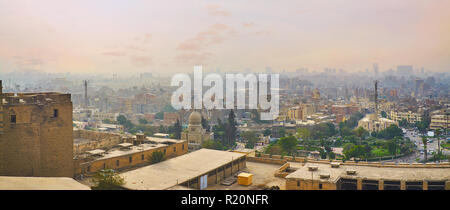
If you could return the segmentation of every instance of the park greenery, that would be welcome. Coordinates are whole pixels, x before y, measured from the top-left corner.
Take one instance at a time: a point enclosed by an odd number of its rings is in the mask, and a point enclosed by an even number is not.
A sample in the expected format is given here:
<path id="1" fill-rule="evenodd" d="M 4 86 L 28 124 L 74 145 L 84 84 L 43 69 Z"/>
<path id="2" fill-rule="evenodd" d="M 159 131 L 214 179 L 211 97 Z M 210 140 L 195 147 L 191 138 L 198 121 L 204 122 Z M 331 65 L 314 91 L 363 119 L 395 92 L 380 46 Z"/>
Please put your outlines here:
<path id="1" fill-rule="evenodd" d="M 300 151 L 308 152 L 317 151 L 322 159 L 330 159 L 341 158 L 345 160 L 353 158 L 360 159 L 373 159 L 392 156 L 393 157 L 410 153 L 414 150 L 415 146 L 408 138 L 404 138 L 402 129 L 395 125 L 391 125 L 385 129 L 378 132 L 370 132 L 361 127 L 357 127 L 357 123 L 364 115 L 358 112 L 354 114 L 346 121 L 340 123 L 336 129 L 333 123 L 324 123 L 298 128 L 297 132 L 292 136 L 282 137 L 277 141 L 272 143 L 266 148 L 265 153 L 275 155 L 299 155 Z M 343 147 L 343 157 L 337 156 L 333 151 L 332 147 Z"/>
<path id="2" fill-rule="evenodd" d="M 214 140 L 208 140 L 203 142 L 202 147 L 204 148 L 220 150 L 228 150 L 236 146 L 237 129 L 236 125 L 237 125 L 235 118 L 234 110 L 230 110 L 228 117 L 225 122 L 222 122 L 219 118 L 218 123 L 219 124 L 212 126 L 212 130 L 214 133 Z"/>
<path id="3" fill-rule="evenodd" d="M 93 179 L 94 185 L 90 188 L 93 190 L 119 190 L 123 189 L 122 187 L 125 183 L 124 179 L 118 175 L 117 175 L 113 169 L 105 169 L 98 172 L 94 175 L 92 181 Z"/>

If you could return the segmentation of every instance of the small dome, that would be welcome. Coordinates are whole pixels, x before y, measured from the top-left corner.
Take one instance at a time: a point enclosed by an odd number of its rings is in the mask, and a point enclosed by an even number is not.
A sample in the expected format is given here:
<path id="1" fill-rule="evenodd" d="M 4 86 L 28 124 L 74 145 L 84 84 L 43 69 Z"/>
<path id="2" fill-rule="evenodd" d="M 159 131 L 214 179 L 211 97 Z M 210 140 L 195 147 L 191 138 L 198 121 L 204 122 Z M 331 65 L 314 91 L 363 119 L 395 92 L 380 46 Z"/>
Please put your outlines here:
<path id="1" fill-rule="evenodd" d="M 200 125 L 202 120 L 202 117 L 200 113 L 196 111 L 194 111 L 190 114 L 189 119 L 189 124 L 192 125 Z"/>

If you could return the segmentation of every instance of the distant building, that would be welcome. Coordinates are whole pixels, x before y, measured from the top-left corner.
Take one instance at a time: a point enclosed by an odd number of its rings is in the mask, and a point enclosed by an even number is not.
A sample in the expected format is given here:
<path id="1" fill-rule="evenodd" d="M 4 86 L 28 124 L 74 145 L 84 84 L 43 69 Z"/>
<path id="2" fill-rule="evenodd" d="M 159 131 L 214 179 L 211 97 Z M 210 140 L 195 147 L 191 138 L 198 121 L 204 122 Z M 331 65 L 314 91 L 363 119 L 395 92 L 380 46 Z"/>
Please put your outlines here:
<path id="1" fill-rule="evenodd" d="M 178 113 L 172 112 L 164 112 L 164 123 L 167 124 L 171 124 L 176 123 L 177 119 L 179 119 L 179 117 Z"/>
<path id="2" fill-rule="evenodd" d="M 440 114 L 438 115 L 432 115 L 431 118 L 430 129 L 434 130 L 437 129 L 448 129 L 450 124 L 449 121 L 449 116 L 445 114 Z"/>
<path id="3" fill-rule="evenodd" d="M 200 149 L 204 141 L 215 138 L 212 132 L 207 132 L 202 126 L 202 117 L 200 113 L 196 111 L 193 111 L 189 117 L 189 122 L 187 130 L 182 133 L 181 138 L 181 139 L 189 141 L 188 142 L 188 146 L 189 150 L 195 150 Z"/>
<path id="4" fill-rule="evenodd" d="M 370 132 L 377 132 L 385 129 L 391 125 L 396 124 L 394 125 L 398 125 L 398 122 L 386 118 L 378 117 L 379 116 L 375 113 L 373 114 L 369 114 L 367 115 L 362 119 L 358 122 L 358 127 L 362 127 Z"/>
<path id="5" fill-rule="evenodd" d="M 399 122 L 403 119 L 407 120 L 408 123 L 415 123 L 422 120 L 421 114 L 412 112 L 411 111 L 405 112 L 401 112 L 391 111 L 390 115 L 391 119 L 397 122 Z"/>

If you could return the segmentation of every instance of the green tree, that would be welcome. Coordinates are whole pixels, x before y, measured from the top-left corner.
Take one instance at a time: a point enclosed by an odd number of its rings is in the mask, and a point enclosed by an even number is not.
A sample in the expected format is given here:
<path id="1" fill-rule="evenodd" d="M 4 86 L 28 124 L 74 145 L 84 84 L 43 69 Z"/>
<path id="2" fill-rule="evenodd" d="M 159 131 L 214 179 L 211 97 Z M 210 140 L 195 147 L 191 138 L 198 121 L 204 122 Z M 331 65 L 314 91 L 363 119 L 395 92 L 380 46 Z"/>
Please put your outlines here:
<path id="1" fill-rule="evenodd" d="M 145 119 L 141 119 L 143 118 L 139 119 L 139 123 L 142 124 L 148 124 L 148 121 Z"/>
<path id="2" fill-rule="evenodd" d="M 125 116 L 124 115 L 120 115 L 116 118 L 117 120 L 117 121 L 120 125 L 124 125 L 125 124 L 127 120 Z"/>
<path id="3" fill-rule="evenodd" d="M 176 122 L 174 125 L 174 132 L 173 134 L 175 139 L 181 139 L 181 136 L 182 130 L 181 124 L 178 118 Z"/>
<path id="4" fill-rule="evenodd" d="M 287 152 L 288 154 L 292 154 L 292 153 L 295 149 L 298 143 L 297 139 L 293 136 L 289 136 L 287 137 L 283 137 L 279 139 L 279 144 L 283 151 Z"/>
<path id="5" fill-rule="evenodd" d="M 442 154 L 441 153 L 440 144 L 440 136 L 442 132 L 441 133 L 441 128 L 440 130 L 439 128 L 435 130 L 435 137 L 437 138 L 438 142 L 438 155 Z"/>
<path id="6" fill-rule="evenodd" d="M 311 133 L 308 128 L 302 127 L 304 128 L 298 128 L 296 135 L 297 137 L 302 139 L 305 140 L 310 139 L 311 135 Z"/>
<path id="7" fill-rule="evenodd" d="M 387 113 L 385 111 L 381 111 L 380 113 L 383 118 L 387 118 Z"/>
<path id="8" fill-rule="evenodd" d="M 360 140 L 359 144 L 362 145 L 362 141 L 364 136 L 369 132 L 362 127 L 358 127 L 358 128 L 354 130 L 355 135 L 358 136 L 358 137 Z"/>
<path id="9" fill-rule="evenodd" d="M 161 151 L 156 151 L 154 152 L 153 152 L 149 158 L 149 161 L 153 164 L 160 162 L 164 160 L 165 160 L 165 156 L 163 152 Z"/>
<path id="10" fill-rule="evenodd" d="M 427 138 L 426 136 L 422 136 L 422 142 L 424 146 L 424 157 L 426 163 L 427 161 Z"/>
<path id="11" fill-rule="evenodd" d="M 122 187 L 125 183 L 124 179 L 115 173 L 115 171 L 111 169 L 105 169 L 96 173 L 93 177 L 94 186 L 91 187 L 92 190 L 118 190 L 123 189 Z"/>
<path id="12" fill-rule="evenodd" d="M 263 135 L 266 136 L 272 135 L 271 134 L 271 130 L 267 128 L 264 130 L 264 131 Z"/>
<path id="13" fill-rule="evenodd" d="M 237 130 L 236 126 L 235 115 L 233 109 L 231 109 L 228 117 L 228 121 L 226 125 L 226 130 L 225 134 L 226 138 L 226 145 L 229 146 L 230 146 L 234 144 L 236 140 L 236 134 Z"/>
<path id="14" fill-rule="evenodd" d="M 208 133 L 210 130 L 210 128 L 208 120 L 206 119 L 205 119 L 202 115 L 201 120 L 202 127 L 204 130 L 205 128 Z"/>
<path id="15" fill-rule="evenodd" d="M 424 121 L 418 121 L 420 122 L 416 122 L 416 126 L 419 131 L 422 135 L 426 135 L 425 134 L 427 131 L 428 126 L 426 122 Z"/>
<path id="16" fill-rule="evenodd" d="M 246 143 L 244 148 L 253 149 L 257 140 L 257 137 L 255 132 L 251 131 L 245 131 L 241 133 L 241 137 L 243 138 Z"/>

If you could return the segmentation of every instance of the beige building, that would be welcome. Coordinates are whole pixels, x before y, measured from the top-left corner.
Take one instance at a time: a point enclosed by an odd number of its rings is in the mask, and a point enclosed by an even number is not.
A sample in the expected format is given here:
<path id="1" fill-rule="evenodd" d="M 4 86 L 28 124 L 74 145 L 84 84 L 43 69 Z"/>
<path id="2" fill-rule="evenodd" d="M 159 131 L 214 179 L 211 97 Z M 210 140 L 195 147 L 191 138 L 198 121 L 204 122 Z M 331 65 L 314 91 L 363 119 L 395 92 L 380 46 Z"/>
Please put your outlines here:
<path id="1" fill-rule="evenodd" d="M 51 92 L 47 93 L 3 93 L 0 87 L 0 175 L 13 176 L 33 176 L 56 177 L 72 177 L 74 173 L 73 156 L 73 143 L 72 104 L 70 94 L 64 94 Z"/>
<path id="2" fill-rule="evenodd" d="M 450 166 L 431 166 L 419 164 L 418 166 L 406 164 L 407 165 L 370 165 L 367 163 L 363 165 L 336 163 L 307 163 L 300 168 L 286 176 L 286 189 L 289 190 L 450 190 Z"/>
<path id="3" fill-rule="evenodd" d="M 430 129 L 434 130 L 439 128 L 440 129 L 448 129 L 450 124 L 448 115 L 442 114 L 438 114 L 440 115 L 432 115 L 431 118 Z"/>
<path id="4" fill-rule="evenodd" d="M 287 111 L 287 117 L 288 119 L 293 121 L 302 120 L 303 116 L 302 110 L 300 106 L 295 106 L 297 107 L 290 107 Z"/>
<path id="5" fill-rule="evenodd" d="M 358 122 L 358 127 L 362 127 L 366 130 L 370 132 L 377 132 L 387 128 L 388 127 L 393 124 L 398 125 L 398 122 L 385 118 L 378 117 L 378 115 L 376 114 L 368 114 L 362 119 Z"/>
<path id="6" fill-rule="evenodd" d="M 200 149 L 203 142 L 207 140 L 215 138 L 212 132 L 206 132 L 206 129 L 203 129 L 202 124 L 202 117 L 200 113 L 196 111 L 193 111 L 189 117 L 189 122 L 188 127 L 186 131 L 182 132 L 181 139 L 189 141 L 188 142 L 189 151 L 190 150 L 195 150 Z"/>
<path id="7" fill-rule="evenodd" d="M 196 151 L 165 161 L 120 174 L 124 179 L 126 183 L 123 187 L 127 189 L 138 190 L 155 190 L 178 189 L 203 189 L 219 183 L 238 172 L 246 168 L 246 155 L 238 153 L 207 149 L 201 149 Z"/>
<path id="8" fill-rule="evenodd" d="M 407 120 L 408 123 L 415 123 L 422 120 L 421 114 L 412 112 L 411 111 L 405 112 L 403 112 L 391 111 L 390 114 L 391 119 L 397 122 L 401 121 L 403 119 Z"/>

